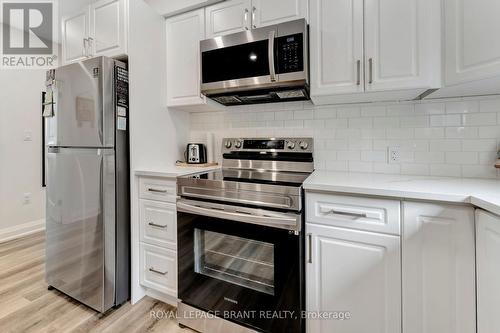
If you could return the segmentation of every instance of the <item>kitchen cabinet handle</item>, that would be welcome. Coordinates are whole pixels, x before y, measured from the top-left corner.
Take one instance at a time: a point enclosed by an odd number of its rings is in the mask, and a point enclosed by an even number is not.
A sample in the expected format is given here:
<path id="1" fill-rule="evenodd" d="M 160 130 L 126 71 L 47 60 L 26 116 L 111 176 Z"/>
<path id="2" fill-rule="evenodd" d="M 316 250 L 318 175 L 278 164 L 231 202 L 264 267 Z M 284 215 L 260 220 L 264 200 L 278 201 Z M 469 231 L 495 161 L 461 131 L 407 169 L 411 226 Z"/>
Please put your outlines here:
<path id="1" fill-rule="evenodd" d="M 310 232 L 308 235 L 307 233 L 308 241 L 308 263 L 312 263 L 312 235 Z"/>
<path id="2" fill-rule="evenodd" d="M 322 211 L 323 214 L 332 214 L 348 216 L 359 218 L 367 218 L 367 214 L 365 213 L 358 213 L 346 211 L 331 209 L 327 211 Z"/>
<path id="3" fill-rule="evenodd" d="M 359 86 L 361 83 L 361 72 L 360 74 L 361 66 L 361 60 L 357 60 L 357 80 L 356 84 Z"/>
<path id="4" fill-rule="evenodd" d="M 249 30 L 248 25 L 248 16 L 249 12 L 248 8 L 245 8 L 244 12 L 244 16 L 245 28 L 247 30 Z"/>
<path id="5" fill-rule="evenodd" d="M 89 53 L 91 57 L 94 55 L 93 52 L 94 39 L 90 37 L 88 37 Z"/>
<path id="6" fill-rule="evenodd" d="M 369 61 L 369 84 L 372 84 L 373 82 L 373 58 L 370 58 Z"/>
<path id="7" fill-rule="evenodd" d="M 83 40 L 83 53 L 84 57 L 88 57 L 88 50 L 87 43 L 88 45 L 88 40 L 89 39 L 85 38 Z"/>
<path id="8" fill-rule="evenodd" d="M 276 81 L 276 77 L 274 59 L 274 42 L 276 34 L 276 30 L 271 30 L 269 33 L 268 54 L 269 62 L 270 78 L 271 82 L 275 82 Z"/>
<path id="9" fill-rule="evenodd" d="M 167 228 L 167 225 L 164 225 L 156 224 L 152 222 L 148 222 L 148 225 L 151 226 L 155 227 L 162 228 L 162 229 Z"/>
<path id="10" fill-rule="evenodd" d="M 150 270 L 149 271 L 154 273 L 162 275 L 165 275 L 169 272 L 167 271 L 163 272 L 156 270 L 152 267 L 148 269 Z"/>
<path id="11" fill-rule="evenodd" d="M 253 29 L 257 28 L 256 23 L 255 25 L 256 19 L 256 10 L 257 10 L 255 6 L 253 6 L 252 11 L 252 28 L 255 28 Z"/>
<path id="12" fill-rule="evenodd" d="M 167 190 L 163 190 L 152 188 L 148 188 L 149 193 L 150 192 L 159 193 L 167 193 Z"/>

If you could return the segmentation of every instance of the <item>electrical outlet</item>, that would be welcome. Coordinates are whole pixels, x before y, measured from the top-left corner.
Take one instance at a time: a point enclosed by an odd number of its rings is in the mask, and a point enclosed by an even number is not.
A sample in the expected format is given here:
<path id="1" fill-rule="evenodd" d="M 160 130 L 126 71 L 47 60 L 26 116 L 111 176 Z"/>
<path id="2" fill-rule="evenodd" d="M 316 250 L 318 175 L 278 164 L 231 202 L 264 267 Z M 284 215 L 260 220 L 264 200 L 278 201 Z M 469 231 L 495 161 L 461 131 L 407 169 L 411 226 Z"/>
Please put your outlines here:
<path id="1" fill-rule="evenodd" d="M 389 146 L 388 149 L 388 162 L 389 164 L 394 163 L 399 163 L 401 160 L 401 156 L 400 147 L 398 146 Z"/>
<path id="2" fill-rule="evenodd" d="M 27 131 L 24 132 L 24 141 L 32 141 L 32 132 L 27 130 Z"/>
<path id="3" fill-rule="evenodd" d="M 23 199 L 23 204 L 26 205 L 31 203 L 32 195 L 31 193 L 27 192 L 28 193 L 24 193 L 23 195 L 24 201 Z"/>

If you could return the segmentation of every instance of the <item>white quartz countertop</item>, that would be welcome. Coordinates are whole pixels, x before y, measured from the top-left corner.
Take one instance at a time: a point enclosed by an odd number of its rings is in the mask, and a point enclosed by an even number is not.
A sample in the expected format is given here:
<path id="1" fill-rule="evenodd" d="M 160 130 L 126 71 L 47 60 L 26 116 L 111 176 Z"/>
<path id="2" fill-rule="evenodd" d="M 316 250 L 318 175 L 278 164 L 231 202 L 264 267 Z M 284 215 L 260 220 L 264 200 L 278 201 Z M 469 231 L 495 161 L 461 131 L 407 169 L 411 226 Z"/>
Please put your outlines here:
<path id="1" fill-rule="evenodd" d="M 468 179 L 445 177 L 391 175 L 368 173 L 359 173 L 316 171 L 304 182 L 303 186 L 306 191 L 322 191 L 348 194 L 369 195 L 410 199 L 432 200 L 456 203 L 468 203 L 498 215 L 500 215 L 500 180 Z"/>
<path id="2" fill-rule="evenodd" d="M 219 169 L 221 166 L 201 167 L 181 167 L 173 166 L 170 168 L 158 170 L 152 169 L 138 169 L 134 170 L 135 176 L 152 177 L 175 178 L 181 176 L 214 170 Z"/>

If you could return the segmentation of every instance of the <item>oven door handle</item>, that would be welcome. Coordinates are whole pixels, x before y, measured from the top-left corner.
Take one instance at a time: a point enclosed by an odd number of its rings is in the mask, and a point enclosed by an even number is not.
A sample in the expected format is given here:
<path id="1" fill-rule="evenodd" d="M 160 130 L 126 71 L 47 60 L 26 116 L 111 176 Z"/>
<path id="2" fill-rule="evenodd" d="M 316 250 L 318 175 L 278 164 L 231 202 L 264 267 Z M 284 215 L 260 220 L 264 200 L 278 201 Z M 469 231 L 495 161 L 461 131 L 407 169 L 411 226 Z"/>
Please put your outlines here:
<path id="1" fill-rule="evenodd" d="M 269 215 L 261 214 L 257 213 L 262 210 L 241 207 L 241 211 L 230 211 L 224 210 L 225 205 L 213 204 L 214 206 L 210 207 L 210 203 L 202 202 L 203 206 L 187 203 L 181 199 L 177 203 L 177 211 L 204 216 L 217 218 L 234 221 L 272 227 L 300 232 L 301 223 L 300 222 L 300 215 L 294 216 L 274 212 L 270 212 Z M 234 209 L 236 207 L 230 206 Z"/>

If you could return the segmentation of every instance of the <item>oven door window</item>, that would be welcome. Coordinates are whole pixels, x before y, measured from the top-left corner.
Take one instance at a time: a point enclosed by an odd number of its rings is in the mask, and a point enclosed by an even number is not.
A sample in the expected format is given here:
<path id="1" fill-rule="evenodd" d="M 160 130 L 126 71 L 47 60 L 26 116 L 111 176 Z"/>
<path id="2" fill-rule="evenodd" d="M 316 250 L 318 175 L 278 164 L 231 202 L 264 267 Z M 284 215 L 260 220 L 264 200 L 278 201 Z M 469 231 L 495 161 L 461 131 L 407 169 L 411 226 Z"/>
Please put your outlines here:
<path id="1" fill-rule="evenodd" d="M 274 245 L 270 243 L 258 241 L 196 228 L 194 231 L 194 247 L 195 263 L 194 268 L 196 273 L 238 285 L 257 291 L 271 295 L 275 293 L 274 280 Z"/>
<path id="2" fill-rule="evenodd" d="M 268 44 L 268 39 L 259 41 L 202 52 L 202 83 L 209 83 L 232 80 L 257 77 L 270 75 L 269 67 Z"/>

